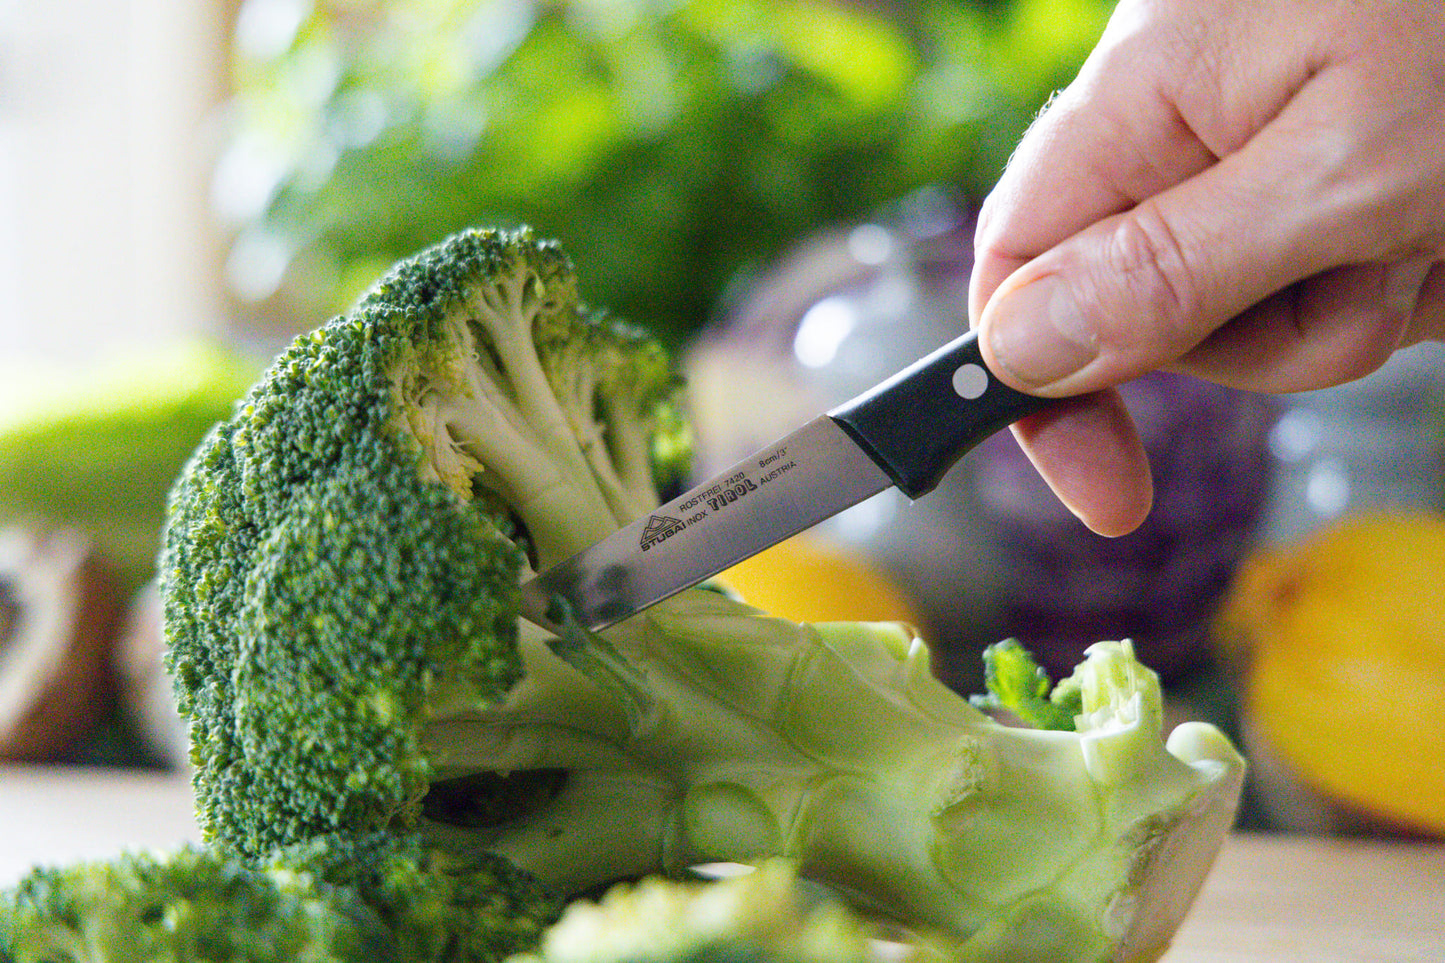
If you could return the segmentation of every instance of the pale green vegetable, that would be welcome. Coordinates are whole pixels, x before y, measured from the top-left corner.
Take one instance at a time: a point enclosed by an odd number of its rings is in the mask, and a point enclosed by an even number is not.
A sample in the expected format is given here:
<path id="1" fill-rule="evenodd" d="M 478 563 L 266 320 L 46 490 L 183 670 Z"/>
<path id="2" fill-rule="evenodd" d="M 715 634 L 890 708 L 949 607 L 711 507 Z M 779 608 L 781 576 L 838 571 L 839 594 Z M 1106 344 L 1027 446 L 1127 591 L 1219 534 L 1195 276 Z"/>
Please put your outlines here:
<path id="1" fill-rule="evenodd" d="M 547 639 L 524 637 L 525 678 L 500 707 L 440 706 L 424 737 L 444 776 L 428 799 L 429 832 L 446 844 L 497 851 L 563 892 L 579 892 L 624 875 L 677 874 L 698 863 L 790 857 L 806 877 L 833 887 L 867 910 L 962 945 L 962 959 L 1149 959 L 1163 948 L 1182 918 L 1232 821 L 1245 764 L 1223 735 L 1206 724 L 1183 725 L 1164 741 L 1159 682 L 1124 642 L 1098 643 L 1064 686 L 1078 691 L 1077 732 L 1011 727 L 994 720 L 933 678 L 927 648 L 903 625 L 846 623 L 802 625 L 773 618 L 717 593 L 693 590 L 608 633 L 615 658 L 595 646 L 579 673 L 553 655 Z M 471 818 L 463 799 L 495 791 L 480 772 L 547 787 L 524 812 L 513 811 L 494 825 Z"/>
<path id="2" fill-rule="evenodd" d="M 164 519 L 166 495 L 178 471 L 209 429 L 230 414 L 235 402 L 259 373 L 260 364 L 250 357 L 219 345 L 197 342 L 127 354 L 64 378 L 50 374 L 7 389 L 23 402 L 0 408 L 0 524 L 31 523 L 82 528 L 93 538 L 106 560 L 118 569 L 125 591 L 133 591 L 152 577 Z"/>
<path id="3" fill-rule="evenodd" d="M 833 899 L 821 899 L 797 878 L 795 867 L 782 860 L 766 863 L 755 872 L 710 882 L 682 882 L 653 878 L 612 888 L 599 901 L 578 900 L 568 906 L 560 921 L 546 932 L 539 947 L 513 963 L 681 963 L 685 961 L 749 961 L 753 963 L 878 963 L 874 937 L 877 931 Z"/>

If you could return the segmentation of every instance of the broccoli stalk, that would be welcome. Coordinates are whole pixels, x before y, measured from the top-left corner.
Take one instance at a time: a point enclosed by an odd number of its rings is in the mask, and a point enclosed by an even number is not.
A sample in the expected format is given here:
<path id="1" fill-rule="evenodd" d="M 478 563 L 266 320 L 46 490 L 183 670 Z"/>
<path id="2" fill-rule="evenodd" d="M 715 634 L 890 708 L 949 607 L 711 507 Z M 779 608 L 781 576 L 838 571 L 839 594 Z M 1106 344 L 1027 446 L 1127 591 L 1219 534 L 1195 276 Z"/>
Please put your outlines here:
<path id="1" fill-rule="evenodd" d="M 687 443 L 676 409 L 677 383 L 657 342 L 578 301 L 572 270 L 558 248 L 522 232 L 467 231 L 393 269 L 351 312 L 293 343 L 197 454 L 173 491 L 161 582 L 179 703 L 191 722 L 199 815 L 208 837 L 250 859 L 316 835 L 414 831 L 466 859 L 497 853 L 567 897 L 622 878 L 679 873 L 698 862 L 786 857 L 864 907 L 971 947 L 965 960 L 1032 946 L 1030 959 L 1149 959 L 1177 925 L 1231 819 L 1243 764 L 1215 729 L 1189 725 L 1162 740 L 1158 682 L 1122 642 L 1096 648 L 1056 700 L 1024 678 L 1029 699 L 1075 715 L 1077 732 L 1008 728 L 932 678 L 925 646 L 904 626 L 844 623 L 808 626 L 771 618 L 715 591 L 690 590 L 595 638 L 553 639 L 540 629 L 517 629 L 517 581 L 528 571 L 563 559 L 656 505 L 658 480 L 676 470 Z M 1000 675 L 1018 682 L 1019 662 Z"/>
<path id="2" fill-rule="evenodd" d="M 679 874 L 695 864 L 722 861 L 752 863 L 778 855 L 797 861 L 806 877 L 829 885 L 881 916 L 992 952 L 1031 947 L 1045 959 L 1106 959 L 1128 942 L 1170 933 L 1189 903 L 1173 898 L 1200 883 L 1234 811 L 1243 765 L 1232 747 L 1210 726 L 1182 726 L 1165 744 L 1158 678 L 1135 660 L 1128 643 L 1099 643 L 1066 684 L 1081 695 L 1077 732 L 1008 727 L 989 718 L 931 676 L 927 649 L 902 625 L 800 625 L 769 617 L 716 593 L 693 591 L 609 632 L 609 640 L 632 666 L 646 697 L 625 702 L 616 689 L 630 677 L 619 674 L 602 686 L 553 659 L 544 640 L 524 639 L 529 668 L 522 683 L 499 706 L 433 718 L 423 740 L 445 776 L 426 809 L 423 831 L 442 846 L 498 852 L 563 892 L 585 891 L 623 875 Z M 514 808 L 493 823 L 465 803 L 490 791 L 481 774 L 566 773 L 525 811 Z"/>

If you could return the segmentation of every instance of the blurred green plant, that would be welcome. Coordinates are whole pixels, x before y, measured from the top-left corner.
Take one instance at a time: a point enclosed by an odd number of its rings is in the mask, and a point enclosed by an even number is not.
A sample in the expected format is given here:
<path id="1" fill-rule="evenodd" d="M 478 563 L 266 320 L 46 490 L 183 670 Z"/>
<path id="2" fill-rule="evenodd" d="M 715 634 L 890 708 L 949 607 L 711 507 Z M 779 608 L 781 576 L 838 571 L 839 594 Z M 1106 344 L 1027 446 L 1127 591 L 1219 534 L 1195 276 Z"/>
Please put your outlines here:
<path id="1" fill-rule="evenodd" d="M 126 352 L 61 379 L 49 373 L 35 375 L 32 383 L 7 386 L 18 400 L 0 411 L 0 525 L 71 526 L 85 531 L 119 579 L 119 589 L 125 598 L 153 577 L 168 493 L 180 469 L 210 428 L 230 415 L 234 405 L 258 375 L 262 364 L 249 356 L 207 340 Z"/>
<path id="2" fill-rule="evenodd" d="M 392 261 L 470 223 L 529 224 L 564 243 L 591 284 L 586 296 L 679 341 L 708 317 L 731 282 L 821 226 L 865 217 L 883 203 L 924 185 L 945 185 L 966 199 L 983 195 L 1040 103 L 1070 78 L 1097 37 L 1111 5 L 1105 0 L 985 0 L 902 4 L 895 16 L 817 0 L 244 0 L 237 23 L 231 145 L 216 172 L 216 206 L 237 227 L 228 274 L 240 301 L 291 330 L 343 309 Z"/>

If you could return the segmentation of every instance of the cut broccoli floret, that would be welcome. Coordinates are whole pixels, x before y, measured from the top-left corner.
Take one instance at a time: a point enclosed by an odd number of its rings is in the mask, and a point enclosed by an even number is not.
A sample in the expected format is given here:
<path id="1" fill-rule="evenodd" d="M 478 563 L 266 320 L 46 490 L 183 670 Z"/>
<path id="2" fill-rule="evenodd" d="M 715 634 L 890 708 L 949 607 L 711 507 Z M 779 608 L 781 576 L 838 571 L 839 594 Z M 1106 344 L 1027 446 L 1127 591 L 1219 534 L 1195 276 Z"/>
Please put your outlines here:
<path id="1" fill-rule="evenodd" d="M 377 832 L 357 837 L 336 834 L 316 838 L 281 851 L 263 862 L 273 872 L 298 868 L 342 892 L 353 894 L 381 919 L 398 960 L 420 963 L 498 963 L 536 946 L 545 928 L 557 921 L 562 901 L 551 891 L 501 857 L 485 854 L 463 857 L 426 846 L 418 836 Z"/>
<path id="2" fill-rule="evenodd" d="M 559 901 L 527 876 L 496 857 L 467 862 L 425 849 L 416 838 L 372 834 L 364 837 L 319 837 L 253 864 L 217 850 L 191 846 L 165 853 L 129 852 L 112 859 L 36 869 L 0 898 L 0 958 L 19 963 L 462 963 L 498 963 L 533 947 L 561 910 Z"/>
<path id="3" fill-rule="evenodd" d="M 225 963 L 339 963 L 395 959 L 388 932 L 376 914 L 353 893 L 331 888 L 298 868 L 255 869 L 196 847 L 165 854 L 130 853 L 113 860 L 34 870 L 5 898 L 0 914 L 0 946 L 8 946 L 15 963 L 131 963 L 188 963 L 205 959 Z"/>

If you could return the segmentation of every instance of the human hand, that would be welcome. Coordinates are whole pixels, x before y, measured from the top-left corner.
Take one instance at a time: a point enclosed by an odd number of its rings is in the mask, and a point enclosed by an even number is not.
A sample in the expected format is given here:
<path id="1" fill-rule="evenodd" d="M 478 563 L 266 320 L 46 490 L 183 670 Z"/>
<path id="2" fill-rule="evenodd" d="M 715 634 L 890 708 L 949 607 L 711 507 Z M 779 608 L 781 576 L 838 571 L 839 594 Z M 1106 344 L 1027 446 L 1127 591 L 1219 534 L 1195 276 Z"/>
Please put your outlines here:
<path id="1" fill-rule="evenodd" d="M 1160 367 L 1248 390 L 1283 392 L 1325 387 L 1366 375 L 1403 345 L 1445 335 L 1445 7 L 1439 0 L 1288 0 L 1264 4 L 1242 0 L 1122 0 L 1075 82 L 1053 99 L 1025 136 L 979 216 L 969 310 L 989 365 L 1002 380 L 1033 394 L 1073 397 L 1055 410 L 1023 420 L 1014 433 L 1058 496 L 1093 530 L 1110 535 L 1125 534 L 1144 520 L 1152 497 L 1148 465 L 1127 412 L 1112 386 Z"/>

